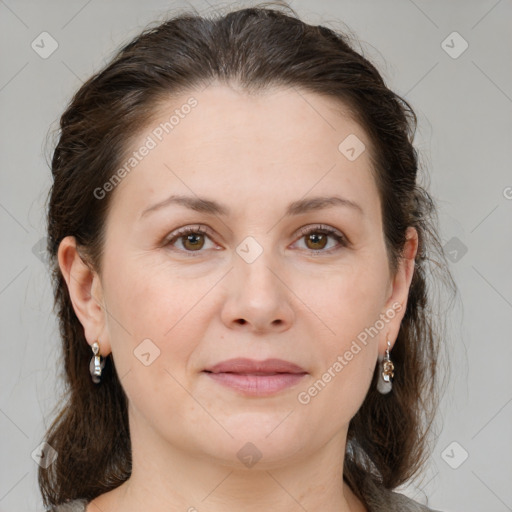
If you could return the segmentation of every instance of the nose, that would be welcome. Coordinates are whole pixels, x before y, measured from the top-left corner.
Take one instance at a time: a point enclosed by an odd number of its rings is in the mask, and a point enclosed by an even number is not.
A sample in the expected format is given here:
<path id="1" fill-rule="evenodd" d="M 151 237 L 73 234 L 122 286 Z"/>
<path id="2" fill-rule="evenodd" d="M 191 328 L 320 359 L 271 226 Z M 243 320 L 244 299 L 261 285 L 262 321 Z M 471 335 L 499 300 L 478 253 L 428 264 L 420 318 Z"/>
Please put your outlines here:
<path id="1" fill-rule="evenodd" d="M 256 333 L 279 332 L 289 329 L 294 319 L 294 311 L 290 302 L 293 296 L 292 292 L 286 285 L 286 277 L 282 269 L 263 252 L 256 261 L 248 263 L 238 256 L 234 257 L 234 268 L 228 275 L 225 284 L 227 288 L 226 297 L 222 310 L 222 320 L 225 325 L 232 329 L 250 330 Z"/>

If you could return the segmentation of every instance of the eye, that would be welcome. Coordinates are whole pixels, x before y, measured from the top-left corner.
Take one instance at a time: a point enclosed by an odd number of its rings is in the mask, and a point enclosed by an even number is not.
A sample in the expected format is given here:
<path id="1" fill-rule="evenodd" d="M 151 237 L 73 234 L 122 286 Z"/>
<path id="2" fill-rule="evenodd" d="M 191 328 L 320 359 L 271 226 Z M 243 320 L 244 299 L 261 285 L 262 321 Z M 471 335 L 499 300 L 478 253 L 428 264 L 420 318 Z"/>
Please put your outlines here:
<path id="1" fill-rule="evenodd" d="M 197 252 L 198 253 L 202 252 L 201 249 L 205 248 L 205 241 L 208 240 L 213 243 L 210 238 L 209 234 L 209 230 L 201 226 L 187 226 L 189 227 L 182 228 L 172 234 L 165 240 L 164 245 L 167 246 L 175 246 L 176 242 L 182 245 L 178 249 L 178 250 L 189 253 Z M 206 247 L 207 249 L 212 247 Z"/>
<path id="2" fill-rule="evenodd" d="M 337 230 L 328 226 L 322 225 L 304 227 L 299 230 L 300 240 L 305 240 L 305 249 L 314 254 L 331 253 L 340 249 L 340 248 L 348 246 L 348 242 L 344 235 Z M 169 235 L 164 242 L 164 246 L 170 246 L 179 251 L 186 253 L 190 256 L 200 255 L 203 249 L 210 249 L 214 246 L 209 229 L 199 225 L 185 227 L 178 230 Z M 329 238 L 335 240 L 336 244 L 326 249 L 329 243 Z M 206 243 L 209 240 L 213 246 L 208 247 Z"/>
<path id="3" fill-rule="evenodd" d="M 300 240 L 305 240 L 306 249 L 315 254 L 330 253 L 348 245 L 346 238 L 337 230 L 328 226 L 322 225 L 312 226 L 302 228 L 298 231 L 301 236 Z M 334 239 L 337 243 L 325 250 L 329 242 L 329 238 Z"/>

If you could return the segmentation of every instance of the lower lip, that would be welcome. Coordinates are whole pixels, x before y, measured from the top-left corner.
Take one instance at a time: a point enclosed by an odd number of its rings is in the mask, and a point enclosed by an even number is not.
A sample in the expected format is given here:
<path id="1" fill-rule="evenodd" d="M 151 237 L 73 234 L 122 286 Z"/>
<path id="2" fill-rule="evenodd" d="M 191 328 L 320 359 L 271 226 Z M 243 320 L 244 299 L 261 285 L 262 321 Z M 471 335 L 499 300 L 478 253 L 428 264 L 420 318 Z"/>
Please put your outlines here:
<path id="1" fill-rule="evenodd" d="M 282 373 L 271 375 L 248 375 L 232 373 L 214 373 L 204 372 L 212 379 L 221 384 L 251 396 L 267 396 L 278 392 L 295 385 L 301 381 L 306 374 L 300 374 Z"/>

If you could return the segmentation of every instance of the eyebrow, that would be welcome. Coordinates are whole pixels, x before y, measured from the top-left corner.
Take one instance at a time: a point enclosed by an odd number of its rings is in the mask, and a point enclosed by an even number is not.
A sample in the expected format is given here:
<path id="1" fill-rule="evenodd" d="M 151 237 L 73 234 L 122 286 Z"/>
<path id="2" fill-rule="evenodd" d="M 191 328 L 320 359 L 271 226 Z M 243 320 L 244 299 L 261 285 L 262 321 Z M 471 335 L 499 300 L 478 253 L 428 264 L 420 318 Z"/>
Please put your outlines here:
<path id="1" fill-rule="evenodd" d="M 225 216 L 229 216 L 230 212 L 229 208 L 213 200 L 198 197 L 178 195 L 172 195 L 164 200 L 149 207 L 142 212 L 141 218 L 152 212 L 171 205 L 180 205 L 195 211 L 212 215 Z M 360 205 L 346 198 L 338 196 L 323 196 L 298 200 L 289 204 L 285 213 L 285 217 L 302 214 L 308 212 L 337 206 L 349 208 L 364 216 L 364 212 Z"/>

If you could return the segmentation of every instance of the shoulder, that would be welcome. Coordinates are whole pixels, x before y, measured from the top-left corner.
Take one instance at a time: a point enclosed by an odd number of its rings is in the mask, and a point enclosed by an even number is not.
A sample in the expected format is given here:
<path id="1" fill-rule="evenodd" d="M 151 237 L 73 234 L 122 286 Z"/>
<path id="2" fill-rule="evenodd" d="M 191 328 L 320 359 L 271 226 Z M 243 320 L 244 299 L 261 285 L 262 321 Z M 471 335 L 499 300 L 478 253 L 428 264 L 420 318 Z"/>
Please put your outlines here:
<path id="1" fill-rule="evenodd" d="M 364 488 L 362 491 L 368 507 L 368 512 L 387 512 L 392 509 L 395 512 L 442 512 L 430 508 L 400 493 L 387 489 L 370 479 L 365 482 Z"/>
<path id="2" fill-rule="evenodd" d="M 48 510 L 47 512 L 85 512 L 87 504 L 87 501 L 82 499 L 79 499 L 58 505 Z"/>

